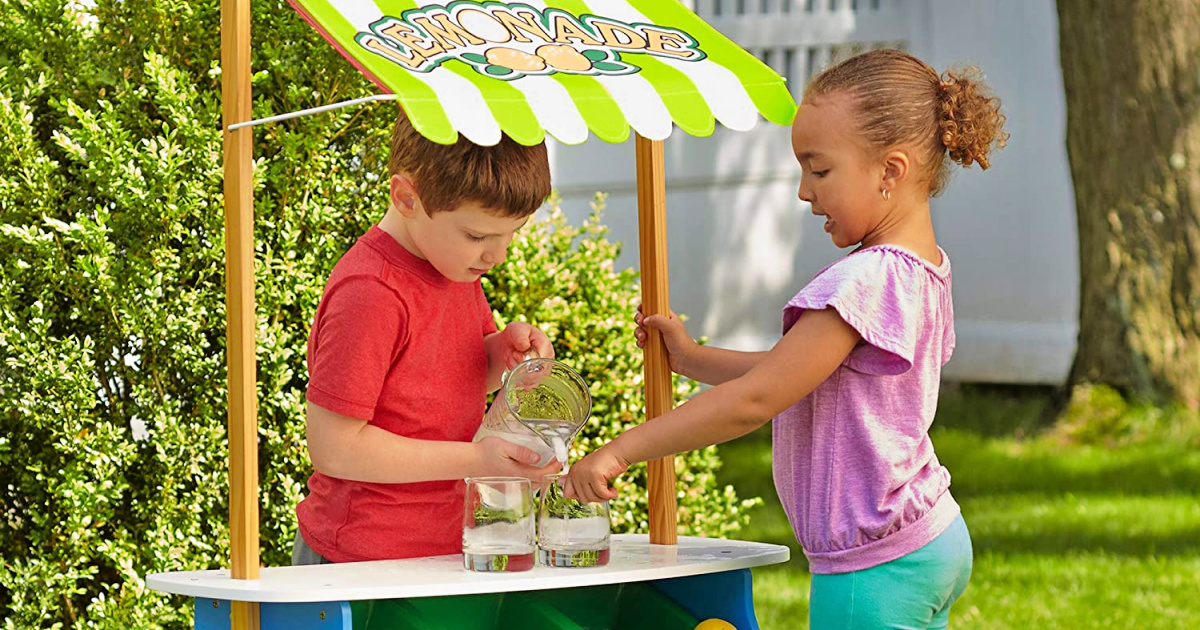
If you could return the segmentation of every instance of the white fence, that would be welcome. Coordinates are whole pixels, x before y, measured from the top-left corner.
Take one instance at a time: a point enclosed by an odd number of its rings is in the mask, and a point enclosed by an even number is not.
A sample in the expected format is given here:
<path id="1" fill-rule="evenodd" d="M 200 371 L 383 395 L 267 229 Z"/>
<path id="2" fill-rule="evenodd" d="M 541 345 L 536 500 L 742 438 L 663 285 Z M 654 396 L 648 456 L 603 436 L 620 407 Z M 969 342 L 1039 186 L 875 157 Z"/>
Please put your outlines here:
<path id="1" fill-rule="evenodd" d="M 871 48 L 886 47 L 910 50 L 910 42 L 921 37 L 919 14 L 914 3 L 895 0 L 700 0 L 693 3 L 694 9 L 712 25 L 764 61 L 788 80 L 798 99 L 800 90 L 811 76 L 825 66 Z"/>
<path id="2" fill-rule="evenodd" d="M 988 172 L 961 171 L 944 196 L 934 201 L 934 219 L 939 239 L 954 263 L 958 347 L 946 378 L 978 381 L 1060 383 L 1066 376 L 1075 346 L 1078 279 L 1073 202 L 1064 142 L 1065 120 L 1053 3 L 1028 0 L 1001 3 L 988 0 L 698 0 L 694 6 L 705 19 L 788 78 L 798 100 L 805 80 L 825 65 L 870 47 L 889 46 L 909 50 L 937 68 L 969 62 L 987 70 L 987 79 L 1004 101 L 1012 139 Z M 833 247 L 806 205 L 795 198 L 800 169 L 792 157 L 788 129 L 764 123 L 748 133 L 718 129 L 711 138 L 693 138 L 678 131 L 666 143 L 668 226 L 672 307 L 691 316 L 688 330 L 729 348 L 766 349 L 779 338 L 781 306 L 820 269 L 843 253 Z M 610 194 L 606 221 L 626 247 L 621 263 L 636 265 L 637 213 L 632 141 L 621 146 L 592 141 L 577 147 L 551 146 L 553 176 L 572 220 L 584 217 L 591 194 L 598 190 Z"/>

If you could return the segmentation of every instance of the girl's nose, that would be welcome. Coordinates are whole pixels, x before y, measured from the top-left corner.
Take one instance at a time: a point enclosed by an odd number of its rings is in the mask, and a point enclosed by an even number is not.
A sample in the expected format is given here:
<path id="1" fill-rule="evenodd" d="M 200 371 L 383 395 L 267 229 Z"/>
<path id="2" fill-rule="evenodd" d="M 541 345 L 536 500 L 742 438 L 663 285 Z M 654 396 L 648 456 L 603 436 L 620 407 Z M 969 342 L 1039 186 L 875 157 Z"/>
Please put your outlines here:
<path id="1" fill-rule="evenodd" d="M 803 201 L 810 203 L 814 202 L 814 197 L 811 188 L 806 187 L 803 181 L 802 181 L 799 187 L 798 192 L 798 198 Z"/>

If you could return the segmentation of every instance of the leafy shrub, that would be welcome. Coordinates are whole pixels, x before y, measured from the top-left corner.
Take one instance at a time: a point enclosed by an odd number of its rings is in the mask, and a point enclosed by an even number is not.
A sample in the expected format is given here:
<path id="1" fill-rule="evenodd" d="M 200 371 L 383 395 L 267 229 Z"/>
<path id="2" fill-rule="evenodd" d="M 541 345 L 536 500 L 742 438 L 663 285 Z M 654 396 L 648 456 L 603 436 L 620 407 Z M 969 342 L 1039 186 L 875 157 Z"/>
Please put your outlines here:
<path id="1" fill-rule="evenodd" d="M 1166 406 L 1124 397 L 1121 393 L 1105 385 L 1082 384 L 1072 388 L 1068 401 L 1050 434 L 1065 442 L 1117 447 L 1141 443 L 1162 443 L 1200 445 L 1200 413 L 1177 403 Z"/>
<path id="2" fill-rule="evenodd" d="M 192 623 L 188 602 L 146 589 L 143 577 L 152 572 L 214 568 L 228 563 L 225 339 L 218 2 L 34 0 L 0 4 L 0 201 L 0 585 L 0 613 L 5 628 L 186 628 Z M 262 561 L 269 565 L 286 564 L 295 525 L 293 510 L 310 470 L 302 438 L 306 337 L 324 282 L 336 259 L 379 217 L 387 196 L 381 180 L 394 108 L 376 106 L 303 118 L 255 130 L 257 333 Z M 595 381 L 596 417 L 576 448 L 589 449 L 640 418 L 640 353 L 634 348 L 628 322 L 636 297 L 633 274 L 611 268 L 616 253 L 595 216 L 581 228 L 570 227 L 556 211 L 519 238 L 505 270 L 487 284 L 499 320 L 525 318 L 548 328 L 562 358 Z M 255 116 L 263 116 L 371 94 L 375 90 L 283 3 L 254 2 Z M 715 450 L 680 457 L 680 520 L 687 533 L 720 535 L 745 522 L 744 505 L 729 489 L 717 492 Z M 645 529 L 644 468 L 631 470 L 614 511 L 618 531 Z"/>

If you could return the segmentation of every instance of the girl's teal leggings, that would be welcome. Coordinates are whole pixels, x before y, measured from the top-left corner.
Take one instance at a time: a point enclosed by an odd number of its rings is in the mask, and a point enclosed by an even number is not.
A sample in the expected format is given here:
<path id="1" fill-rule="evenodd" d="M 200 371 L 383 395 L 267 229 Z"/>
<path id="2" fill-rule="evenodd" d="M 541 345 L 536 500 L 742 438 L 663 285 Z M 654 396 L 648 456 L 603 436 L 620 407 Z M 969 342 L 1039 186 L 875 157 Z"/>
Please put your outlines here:
<path id="1" fill-rule="evenodd" d="M 939 630 L 947 628 L 950 608 L 966 589 L 972 568 L 972 545 L 965 522 L 960 515 L 948 529 L 931 542 L 916 551 L 892 561 L 863 570 L 839 574 L 812 575 L 810 599 L 810 630 Z"/>

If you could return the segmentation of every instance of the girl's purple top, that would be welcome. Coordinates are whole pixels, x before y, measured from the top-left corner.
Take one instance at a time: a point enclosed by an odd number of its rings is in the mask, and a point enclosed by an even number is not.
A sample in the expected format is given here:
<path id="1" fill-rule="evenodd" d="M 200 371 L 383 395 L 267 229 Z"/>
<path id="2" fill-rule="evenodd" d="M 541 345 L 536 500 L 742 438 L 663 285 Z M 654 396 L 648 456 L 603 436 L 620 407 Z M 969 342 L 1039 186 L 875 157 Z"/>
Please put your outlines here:
<path id="1" fill-rule="evenodd" d="M 809 395 L 773 419 L 773 473 L 778 494 L 814 574 L 842 573 L 869 568 L 911 553 L 938 537 L 959 514 L 959 507 L 949 493 L 950 473 L 937 460 L 928 432 L 935 415 L 942 366 L 950 359 L 955 344 L 949 258 L 942 252 L 942 264 L 937 267 L 904 248 L 886 245 L 864 248 L 827 267 L 789 301 L 782 314 L 785 334 L 806 311 L 832 307 L 863 339 L 831 376 Z"/>

